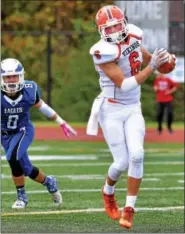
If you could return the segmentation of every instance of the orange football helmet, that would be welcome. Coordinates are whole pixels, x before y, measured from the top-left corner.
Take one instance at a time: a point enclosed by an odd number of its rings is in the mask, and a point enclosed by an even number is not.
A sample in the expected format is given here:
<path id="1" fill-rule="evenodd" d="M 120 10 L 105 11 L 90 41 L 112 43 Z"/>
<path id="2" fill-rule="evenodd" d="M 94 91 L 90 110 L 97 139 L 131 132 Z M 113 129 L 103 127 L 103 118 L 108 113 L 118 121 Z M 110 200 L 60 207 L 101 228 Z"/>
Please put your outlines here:
<path id="1" fill-rule="evenodd" d="M 113 43 L 119 43 L 125 39 L 128 35 L 127 18 L 121 9 L 114 5 L 109 5 L 101 8 L 97 13 L 95 19 L 95 23 L 98 30 L 101 36 L 101 38 L 108 42 Z M 116 27 L 118 28 L 117 31 L 110 32 L 112 31 L 107 29 L 111 29 L 112 28 L 110 27 Z M 119 26 L 121 27 L 118 27 L 117 26 L 117 24 Z"/>

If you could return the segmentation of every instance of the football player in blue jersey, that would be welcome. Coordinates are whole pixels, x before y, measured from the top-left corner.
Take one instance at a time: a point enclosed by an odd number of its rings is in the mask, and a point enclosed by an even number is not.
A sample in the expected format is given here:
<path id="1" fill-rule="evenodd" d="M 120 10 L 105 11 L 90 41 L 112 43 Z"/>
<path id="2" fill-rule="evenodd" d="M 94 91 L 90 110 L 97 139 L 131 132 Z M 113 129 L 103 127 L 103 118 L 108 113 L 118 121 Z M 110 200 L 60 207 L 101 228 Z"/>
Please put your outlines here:
<path id="1" fill-rule="evenodd" d="M 57 182 L 55 177 L 51 176 L 46 176 L 40 169 L 33 165 L 29 158 L 27 151 L 34 138 L 34 128 L 30 119 L 30 115 L 29 111 L 31 107 L 35 107 L 47 117 L 56 121 L 62 129 L 67 137 L 71 134 L 76 135 L 76 131 L 65 121 L 50 107 L 41 99 L 38 85 L 33 81 L 24 80 L 24 69 L 22 65 L 18 60 L 11 58 L 6 58 L 1 63 L 1 141 L 6 154 L 6 158 L 11 169 L 12 174 L 12 178 L 17 190 L 17 199 L 12 206 L 13 209 L 21 209 L 26 207 L 28 200 L 25 189 L 25 177 L 28 177 L 38 183 L 43 184 L 51 195 L 54 202 L 58 205 L 62 203 L 62 196 L 57 187 Z"/>

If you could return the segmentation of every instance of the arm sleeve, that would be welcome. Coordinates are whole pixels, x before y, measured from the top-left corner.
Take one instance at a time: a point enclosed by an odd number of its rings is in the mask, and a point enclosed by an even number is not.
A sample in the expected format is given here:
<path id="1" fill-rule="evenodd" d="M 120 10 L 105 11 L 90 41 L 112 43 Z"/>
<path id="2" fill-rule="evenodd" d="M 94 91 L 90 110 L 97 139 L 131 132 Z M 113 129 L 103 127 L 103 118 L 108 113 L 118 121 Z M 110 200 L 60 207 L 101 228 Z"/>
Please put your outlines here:
<path id="1" fill-rule="evenodd" d="M 67 123 L 54 111 L 56 110 L 54 110 L 49 106 L 42 100 L 41 105 L 39 109 L 39 111 L 43 113 L 46 117 L 51 118 L 55 115 L 56 115 L 56 117 L 55 121 L 60 125 L 65 124 L 63 123 Z"/>

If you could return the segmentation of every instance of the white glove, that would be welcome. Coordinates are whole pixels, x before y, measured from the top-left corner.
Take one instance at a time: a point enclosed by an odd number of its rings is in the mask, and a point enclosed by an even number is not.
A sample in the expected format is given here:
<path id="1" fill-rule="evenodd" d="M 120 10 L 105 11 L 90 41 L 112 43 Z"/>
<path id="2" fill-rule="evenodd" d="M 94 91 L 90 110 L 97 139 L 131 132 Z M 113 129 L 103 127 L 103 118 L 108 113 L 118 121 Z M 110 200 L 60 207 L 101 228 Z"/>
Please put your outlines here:
<path id="1" fill-rule="evenodd" d="M 169 61 L 169 55 L 167 51 L 165 50 L 167 49 L 162 48 L 160 49 L 155 49 L 155 50 L 152 55 L 151 62 L 150 60 L 149 66 L 154 70 L 158 69 L 161 65 Z"/>

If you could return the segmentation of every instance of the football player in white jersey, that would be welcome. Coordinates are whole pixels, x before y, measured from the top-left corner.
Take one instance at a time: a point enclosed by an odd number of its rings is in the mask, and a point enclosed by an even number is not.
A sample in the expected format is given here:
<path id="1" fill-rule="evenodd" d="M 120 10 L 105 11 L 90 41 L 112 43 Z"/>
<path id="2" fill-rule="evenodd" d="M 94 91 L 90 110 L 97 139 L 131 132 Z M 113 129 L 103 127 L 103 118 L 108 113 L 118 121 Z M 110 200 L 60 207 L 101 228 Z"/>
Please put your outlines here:
<path id="1" fill-rule="evenodd" d="M 143 175 L 144 144 L 145 124 L 141 109 L 140 97 L 141 93 L 141 84 L 157 69 L 169 60 L 169 55 L 165 49 L 156 49 L 152 55 L 142 46 L 142 41 L 143 33 L 141 29 L 132 24 L 128 24 L 127 19 L 123 11 L 116 6 L 112 5 L 103 7 L 97 12 L 95 21 L 98 30 L 101 36 L 101 40 L 91 47 L 90 51 L 97 71 L 100 77 L 99 81 L 102 92 L 94 102 L 87 128 L 87 134 L 92 135 L 97 134 L 97 130 L 96 115 L 101 127 L 105 138 L 113 157 L 113 163 L 110 165 L 105 183 L 102 190 L 105 210 L 109 217 L 115 220 L 118 219 L 121 226 L 130 229 L 132 225 L 135 205 Z M 115 200 L 114 191 L 115 185 L 122 173 L 128 169 L 127 188 L 126 203 L 121 214 Z M 147 66 L 141 71 L 142 64 Z"/>

